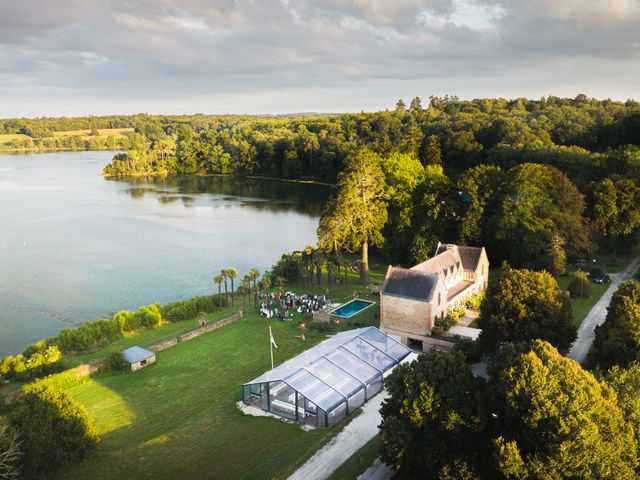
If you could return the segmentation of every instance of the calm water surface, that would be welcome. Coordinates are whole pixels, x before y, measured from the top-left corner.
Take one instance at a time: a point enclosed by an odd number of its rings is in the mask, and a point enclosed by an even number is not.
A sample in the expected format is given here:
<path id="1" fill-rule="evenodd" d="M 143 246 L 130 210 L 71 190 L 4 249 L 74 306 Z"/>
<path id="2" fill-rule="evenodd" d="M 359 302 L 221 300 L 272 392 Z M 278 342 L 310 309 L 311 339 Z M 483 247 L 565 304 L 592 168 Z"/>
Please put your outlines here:
<path id="1" fill-rule="evenodd" d="M 292 184 L 274 181 L 210 177 L 183 176 L 166 179 L 106 179 L 98 175 L 112 156 L 112 152 L 75 152 L 19 155 L 0 155 L 0 356 L 17 353 L 29 343 L 56 334 L 60 329 L 125 308 L 130 309 L 153 302 L 163 302 L 218 291 L 211 279 L 222 267 L 235 266 L 242 276 L 253 266 L 265 271 L 284 252 L 315 243 L 317 222 L 330 191 L 328 187 Z"/>

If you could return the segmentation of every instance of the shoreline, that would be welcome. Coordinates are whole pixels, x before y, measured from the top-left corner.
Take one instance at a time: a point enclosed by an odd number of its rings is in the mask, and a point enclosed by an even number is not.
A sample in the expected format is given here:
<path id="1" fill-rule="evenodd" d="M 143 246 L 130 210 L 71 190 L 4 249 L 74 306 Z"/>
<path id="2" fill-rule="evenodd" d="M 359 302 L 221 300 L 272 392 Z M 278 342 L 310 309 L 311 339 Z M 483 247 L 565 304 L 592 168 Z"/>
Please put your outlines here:
<path id="1" fill-rule="evenodd" d="M 203 177 L 231 177 L 251 179 L 277 181 L 289 183 L 318 185 L 336 188 L 337 184 L 330 183 L 312 179 L 287 179 L 275 177 L 255 175 L 226 174 L 192 173 L 176 173 L 154 172 L 149 172 L 145 173 L 133 173 L 125 175 L 118 175 L 101 173 L 100 176 L 107 178 L 150 177 L 166 177 L 187 175 L 191 175 Z"/>

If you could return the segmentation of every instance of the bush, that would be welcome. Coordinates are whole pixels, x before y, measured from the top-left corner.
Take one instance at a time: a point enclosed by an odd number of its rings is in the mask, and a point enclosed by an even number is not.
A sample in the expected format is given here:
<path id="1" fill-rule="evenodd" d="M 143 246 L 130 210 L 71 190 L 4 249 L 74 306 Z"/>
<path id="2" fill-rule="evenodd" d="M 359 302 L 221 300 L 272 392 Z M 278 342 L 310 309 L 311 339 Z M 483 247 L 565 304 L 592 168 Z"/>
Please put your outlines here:
<path id="1" fill-rule="evenodd" d="M 173 322 L 185 320 L 197 317 L 202 312 L 211 313 L 219 309 L 219 304 L 226 305 L 226 301 L 223 296 L 215 295 L 209 296 L 198 296 L 186 300 L 171 302 L 161 307 L 161 316 L 168 321 Z"/>
<path id="2" fill-rule="evenodd" d="M 581 271 L 576 271 L 574 276 L 569 285 L 569 290 L 571 297 L 576 298 L 589 298 L 591 295 L 591 285 L 585 273 Z"/>
<path id="3" fill-rule="evenodd" d="M 130 367 L 129 363 L 125 360 L 121 352 L 117 351 L 113 351 L 108 353 L 105 357 L 104 361 L 101 368 L 101 371 L 106 372 L 119 372 L 130 371 Z"/>
<path id="4" fill-rule="evenodd" d="M 156 303 L 148 306 L 143 306 L 135 313 L 124 310 L 117 313 L 110 319 L 87 322 L 74 329 L 62 329 L 56 338 L 46 341 L 58 345 L 62 352 L 85 351 L 99 343 L 112 340 L 121 336 L 125 336 L 142 328 L 156 328 L 162 324 L 162 307 Z"/>
<path id="5" fill-rule="evenodd" d="M 5 357 L 0 364 L 0 378 L 5 379 L 14 379 L 20 381 L 32 380 L 36 378 L 45 376 L 63 370 L 62 355 L 57 346 L 49 346 L 43 351 L 34 351 L 34 349 L 26 349 L 33 352 L 29 357 L 22 354 L 15 356 L 17 357 L 9 356 Z"/>
<path id="6" fill-rule="evenodd" d="M 435 335 L 439 335 L 444 333 L 448 331 L 457 321 L 451 313 L 450 311 L 444 318 L 437 318 L 434 322 L 434 326 L 431 333 Z"/>
<path id="7" fill-rule="evenodd" d="M 485 297 L 485 293 L 486 292 L 482 291 L 477 293 L 466 299 L 465 304 L 466 308 L 476 309 L 476 310 L 480 308 L 483 301 Z"/>
<path id="8" fill-rule="evenodd" d="M 50 477 L 53 471 L 80 459 L 96 445 L 98 437 L 92 420 L 82 406 L 76 402 L 65 392 L 43 382 L 37 382 L 24 388 L 14 414 L 14 423 L 20 432 L 24 454 L 22 460 L 23 472 L 27 478 L 41 478 Z"/>

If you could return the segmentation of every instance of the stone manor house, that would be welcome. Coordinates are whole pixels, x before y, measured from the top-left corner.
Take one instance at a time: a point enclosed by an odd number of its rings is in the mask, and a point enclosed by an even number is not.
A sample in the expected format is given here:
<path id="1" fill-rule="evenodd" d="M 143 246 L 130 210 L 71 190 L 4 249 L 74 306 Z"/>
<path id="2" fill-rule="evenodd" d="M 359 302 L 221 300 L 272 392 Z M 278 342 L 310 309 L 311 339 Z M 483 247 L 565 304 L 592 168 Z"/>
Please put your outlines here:
<path id="1" fill-rule="evenodd" d="M 380 329 L 391 336 L 400 339 L 401 343 L 415 349 L 428 350 L 428 346 L 433 346 L 437 344 L 430 336 L 436 318 L 447 316 L 447 311 L 457 305 L 463 305 L 467 298 L 485 289 L 488 283 L 489 263 L 484 247 L 472 247 L 439 243 L 434 257 L 409 269 L 389 266 L 380 296 Z"/>

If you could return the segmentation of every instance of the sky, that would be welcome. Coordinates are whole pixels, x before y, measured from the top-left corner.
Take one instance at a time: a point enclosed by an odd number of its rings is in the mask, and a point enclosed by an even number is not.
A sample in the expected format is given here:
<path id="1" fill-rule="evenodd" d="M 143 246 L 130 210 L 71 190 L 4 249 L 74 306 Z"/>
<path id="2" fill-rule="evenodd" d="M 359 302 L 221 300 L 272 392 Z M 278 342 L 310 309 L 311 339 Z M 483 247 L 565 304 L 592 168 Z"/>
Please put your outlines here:
<path id="1" fill-rule="evenodd" d="M 398 98 L 456 95 L 464 99 L 487 97 L 534 98 L 551 95 L 573 97 L 580 93 L 597 98 L 640 99 L 640 0 L 0 0 L 0 117 L 67 116 L 140 113 L 242 113 L 341 112 L 374 111 L 393 107 Z"/>

